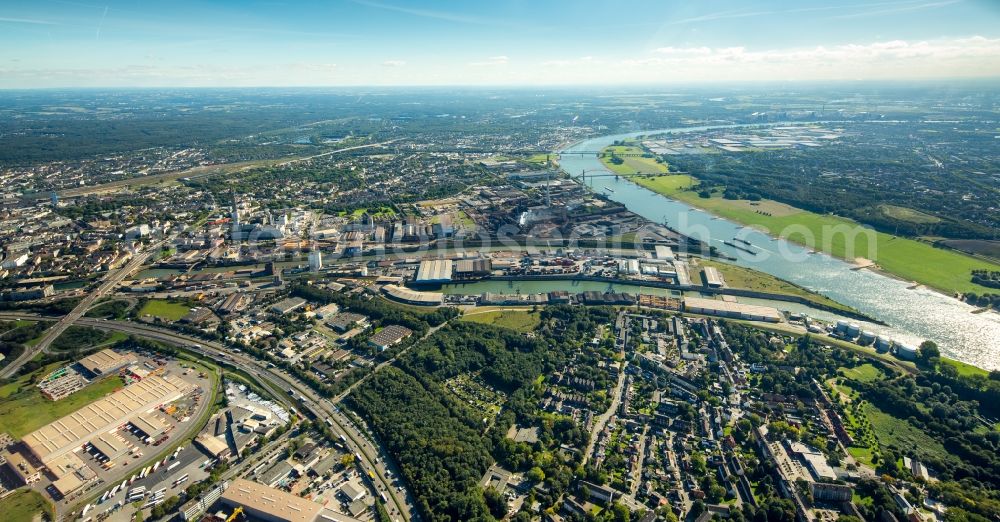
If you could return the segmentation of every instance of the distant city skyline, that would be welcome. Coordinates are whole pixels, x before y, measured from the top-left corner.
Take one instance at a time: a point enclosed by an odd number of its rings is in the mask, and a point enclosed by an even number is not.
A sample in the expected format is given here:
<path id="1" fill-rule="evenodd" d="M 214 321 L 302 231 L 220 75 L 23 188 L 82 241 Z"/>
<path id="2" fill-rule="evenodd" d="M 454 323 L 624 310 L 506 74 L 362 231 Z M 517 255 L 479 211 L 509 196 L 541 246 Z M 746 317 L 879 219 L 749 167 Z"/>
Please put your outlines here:
<path id="1" fill-rule="evenodd" d="M 96 3 L 56 0 L 18 4 L 0 3 L 0 88 L 97 87 L 247 87 L 251 86 L 596 85 L 718 82 L 939 79 L 1000 77 L 1000 2 L 988 0 L 934 0 L 702 2 L 585 0 L 577 2 L 450 2 L 386 0 L 344 0 L 325 2 L 198 2 L 187 0 L 157 4 L 130 2 Z"/>

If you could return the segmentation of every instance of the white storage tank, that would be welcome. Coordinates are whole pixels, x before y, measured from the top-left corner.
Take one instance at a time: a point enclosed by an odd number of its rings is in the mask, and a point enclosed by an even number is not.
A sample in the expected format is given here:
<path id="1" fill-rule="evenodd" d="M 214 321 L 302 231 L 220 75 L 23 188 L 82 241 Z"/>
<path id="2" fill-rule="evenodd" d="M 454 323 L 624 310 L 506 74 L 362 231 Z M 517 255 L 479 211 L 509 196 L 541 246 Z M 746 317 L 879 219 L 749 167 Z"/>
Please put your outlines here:
<path id="1" fill-rule="evenodd" d="M 856 323 L 850 323 L 847 328 L 846 334 L 847 338 L 852 339 L 856 338 L 861 334 L 860 326 Z"/>
<path id="2" fill-rule="evenodd" d="M 870 331 L 862 331 L 859 338 L 858 343 L 862 345 L 867 345 L 872 343 L 875 339 L 875 334 Z"/>
<path id="3" fill-rule="evenodd" d="M 896 351 L 896 356 L 901 359 L 908 360 L 912 360 L 916 359 L 917 353 L 917 347 L 910 344 L 904 343 L 896 343 L 895 347 Z"/>
<path id="4" fill-rule="evenodd" d="M 888 352 L 892 345 L 892 341 L 890 338 L 882 336 L 877 336 L 875 342 L 875 347 L 878 351 L 883 352 Z"/>

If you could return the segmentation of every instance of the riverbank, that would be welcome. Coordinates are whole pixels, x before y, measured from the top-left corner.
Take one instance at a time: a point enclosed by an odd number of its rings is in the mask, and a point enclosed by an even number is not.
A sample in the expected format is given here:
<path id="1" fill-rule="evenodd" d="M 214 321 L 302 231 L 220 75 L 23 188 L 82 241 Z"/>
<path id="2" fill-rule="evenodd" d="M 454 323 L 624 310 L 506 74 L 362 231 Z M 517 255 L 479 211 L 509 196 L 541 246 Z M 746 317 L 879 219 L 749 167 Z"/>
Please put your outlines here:
<path id="1" fill-rule="evenodd" d="M 971 282 L 971 271 L 977 269 L 1000 270 L 1000 266 L 950 250 L 941 249 L 920 241 L 894 236 L 870 229 L 861 230 L 862 225 L 852 220 L 833 215 L 821 215 L 770 200 L 753 201 L 724 199 L 716 192 L 708 198 L 701 197 L 696 180 L 686 175 L 671 175 L 653 178 L 629 178 L 632 182 L 667 197 L 673 198 L 716 215 L 828 254 L 852 263 L 861 258 L 874 262 L 878 269 L 894 277 L 924 285 L 952 296 L 957 292 L 989 292 L 988 288 Z"/>
<path id="2" fill-rule="evenodd" d="M 673 292 L 678 296 L 688 293 L 711 295 L 724 295 L 777 302 L 794 303 L 833 314 L 840 317 L 870 322 L 876 324 L 883 324 L 874 318 L 835 302 L 831 304 L 818 302 L 801 295 L 760 290 L 737 288 L 713 288 L 697 285 L 681 285 L 659 281 L 640 281 L 605 277 L 581 275 L 519 275 L 515 276 L 494 276 L 464 283 L 458 282 L 440 286 L 443 293 L 474 295 L 491 291 L 498 293 L 545 293 L 557 290 L 565 290 L 573 292 L 594 291 L 604 292 L 611 291 L 657 295 L 665 295 Z M 517 288 L 506 290 L 495 285 L 528 283 L 542 286 L 538 288 L 523 292 Z M 662 292 L 652 292 L 653 288 Z"/>

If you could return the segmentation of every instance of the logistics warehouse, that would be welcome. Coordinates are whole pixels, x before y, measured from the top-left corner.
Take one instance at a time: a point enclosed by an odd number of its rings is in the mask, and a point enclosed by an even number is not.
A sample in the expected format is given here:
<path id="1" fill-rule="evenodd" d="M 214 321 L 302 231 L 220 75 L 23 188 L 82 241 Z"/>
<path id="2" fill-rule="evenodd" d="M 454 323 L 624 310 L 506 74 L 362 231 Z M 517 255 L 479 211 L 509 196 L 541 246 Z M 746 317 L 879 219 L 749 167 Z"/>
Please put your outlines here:
<path id="1" fill-rule="evenodd" d="M 47 465 L 64 455 L 70 453 L 129 422 L 134 420 L 143 425 L 144 414 L 160 406 L 177 400 L 192 390 L 194 386 L 175 376 L 151 376 L 127 386 L 115 393 L 86 406 L 23 437 L 24 446 L 39 460 Z"/>

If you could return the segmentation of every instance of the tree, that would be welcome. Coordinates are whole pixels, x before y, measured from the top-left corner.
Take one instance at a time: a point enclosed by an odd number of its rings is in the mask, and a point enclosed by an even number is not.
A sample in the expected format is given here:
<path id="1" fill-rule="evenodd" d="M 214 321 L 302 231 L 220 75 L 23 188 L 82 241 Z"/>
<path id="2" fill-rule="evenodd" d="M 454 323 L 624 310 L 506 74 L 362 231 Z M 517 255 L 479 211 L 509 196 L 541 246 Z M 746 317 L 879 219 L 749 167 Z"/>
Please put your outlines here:
<path id="1" fill-rule="evenodd" d="M 526 477 L 531 481 L 535 483 L 542 483 L 545 479 L 545 473 L 539 466 L 532 467 L 527 473 Z"/>
<path id="2" fill-rule="evenodd" d="M 508 511 L 508 505 L 502 494 L 497 489 L 490 487 L 484 490 L 483 495 L 485 501 L 488 509 L 493 517 L 499 520 L 504 518 Z"/>
<path id="3" fill-rule="evenodd" d="M 930 340 L 927 340 L 920 344 L 919 349 L 918 356 L 921 362 L 928 366 L 932 359 L 936 359 L 940 357 L 940 351 L 936 343 Z"/>

